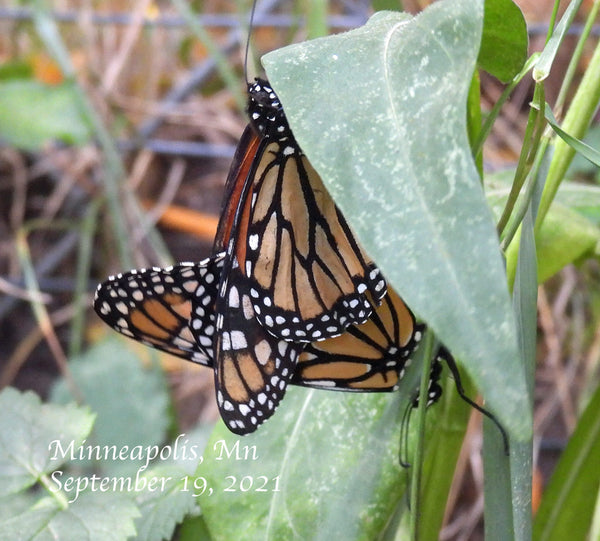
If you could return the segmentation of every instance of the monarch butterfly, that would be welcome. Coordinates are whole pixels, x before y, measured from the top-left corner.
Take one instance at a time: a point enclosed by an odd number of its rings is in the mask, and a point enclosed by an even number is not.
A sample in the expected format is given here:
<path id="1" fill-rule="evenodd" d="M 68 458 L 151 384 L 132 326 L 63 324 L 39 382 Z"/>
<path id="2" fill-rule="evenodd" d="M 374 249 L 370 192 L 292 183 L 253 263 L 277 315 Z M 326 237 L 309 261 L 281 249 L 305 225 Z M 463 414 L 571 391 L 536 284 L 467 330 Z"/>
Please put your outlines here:
<path id="1" fill-rule="evenodd" d="M 260 423 L 248 425 L 233 406 L 233 400 L 237 400 L 239 413 L 244 415 L 244 404 L 254 408 L 257 421 L 266 420 L 282 398 L 286 383 L 317 388 L 350 391 L 394 391 L 410 361 L 410 356 L 418 344 L 425 326 L 416 323 L 412 313 L 392 288 L 388 288 L 388 294 L 366 323 L 351 326 L 340 336 L 308 344 L 302 344 L 277 340 L 256 323 L 247 294 L 238 302 L 228 303 L 233 316 L 245 331 L 244 337 L 231 330 L 225 340 L 230 346 L 221 345 L 222 369 L 215 371 L 222 404 L 221 414 L 229 428 L 240 434 L 250 433 Z M 209 367 L 215 367 L 215 347 L 218 341 L 217 320 L 218 284 L 222 278 L 225 256 L 224 252 L 196 263 L 188 262 L 165 268 L 140 269 L 110 277 L 97 288 L 94 306 L 101 318 L 117 331 L 146 345 Z M 440 373 L 439 360 L 435 360 L 430 377 L 429 403 L 436 401 L 443 391 L 437 383 Z M 245 348 L 233 347 L 233 342 L 246 341 Z M 254 391 L 254 403 L 247 397 Z"/>
<path id="2" fill-rule="evenodd" d="M 258 78 L 249 88 L 250 125 L 246 128 L 234 157 L 226 185 L 225 202 L 215 241 L 215 256 L 198 263 L 184 263 L 165 269 L 143 269 L 111 277 L 97 289 L 94 307 L 101 318 L 118 331 L 151 346 L 214 368 L 218 405 L 226 425 L 236 434 L 250 433 L 272 414 L 284 395 L 288 383 L 348 390 L 393 390 L 401 377 L 407 359 L 417 343 L 423 328 L 417 325 L 411 312 L 394 292 L 387 294 L 386 282 L 375 265 L 368 259 L 316 173 L 296 143 L 276 95 L 267 82 Z M 349 358 L 348 343 L 362 343 L 365 356 Z"/>

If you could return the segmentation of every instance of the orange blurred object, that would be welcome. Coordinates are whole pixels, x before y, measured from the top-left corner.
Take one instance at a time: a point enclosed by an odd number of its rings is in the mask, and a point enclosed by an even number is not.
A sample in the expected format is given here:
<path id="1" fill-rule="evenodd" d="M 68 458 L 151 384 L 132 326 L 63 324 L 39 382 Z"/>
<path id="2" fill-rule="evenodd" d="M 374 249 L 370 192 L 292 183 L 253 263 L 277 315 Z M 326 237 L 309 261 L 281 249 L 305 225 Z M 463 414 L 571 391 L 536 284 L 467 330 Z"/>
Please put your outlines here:
<path id="1" fill-rule="evenodd" d="M 50 85 L 57 85 L 63 82 L 63 75 L 58 65 L 47 55 L 43 53 L 37 53 L 33 55 L 31 63 L 33 68 L 34 78 L 43 83 Z"/>
<path id="2" fill-rule="evenodd" d="M 159 224 L 167 228 L 178 231 L 189 233 L 205 240 L 212 241 L 216 233 L 218 222 L 218 217 L 175 205 L 169 205 L 162 214 L 159 219 Z M 152 204 L 146 204 L 149 208 Z"/>
<path id="3" fill-rule="evenodd" d="M 543 492 L 543 477 L 538 467 L 533 469 L 532 488 L 532 511 L 535 516 L 540 505 L 541 500 Z"/>

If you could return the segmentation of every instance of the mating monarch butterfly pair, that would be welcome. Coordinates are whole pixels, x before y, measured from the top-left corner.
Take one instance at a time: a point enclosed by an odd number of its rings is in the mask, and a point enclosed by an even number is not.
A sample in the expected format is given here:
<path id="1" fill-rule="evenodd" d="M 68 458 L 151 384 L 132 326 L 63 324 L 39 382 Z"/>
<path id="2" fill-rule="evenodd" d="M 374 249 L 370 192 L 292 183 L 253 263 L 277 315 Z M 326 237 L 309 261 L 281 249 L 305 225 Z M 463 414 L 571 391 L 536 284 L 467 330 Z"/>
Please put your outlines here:
<path id="1" fill-rule="evenodd" d="M 183 263 L 167 268 L 140 269 L 112 277 L 98 287 L 93 307 L 103 320 L 119 332 L 145 344 L 214 369 L 219 411 L 228 428 L 238 434 L 248 434 L 273 414 L 289 384 L 346 391 L 394 391 L 403 373 L 424 329 L 360 247 L 345 220 L 295 140 L 275 92 L 266 81 L 259 79 L 249 86 L 249 125 L 242 136 L 227 179 L 225 199 L 212 257 L 197 263 Z M 441 369 L 436 359 L 430 376 L 429 401 L 436 401 L 442 392 L 437 380 Z"/>

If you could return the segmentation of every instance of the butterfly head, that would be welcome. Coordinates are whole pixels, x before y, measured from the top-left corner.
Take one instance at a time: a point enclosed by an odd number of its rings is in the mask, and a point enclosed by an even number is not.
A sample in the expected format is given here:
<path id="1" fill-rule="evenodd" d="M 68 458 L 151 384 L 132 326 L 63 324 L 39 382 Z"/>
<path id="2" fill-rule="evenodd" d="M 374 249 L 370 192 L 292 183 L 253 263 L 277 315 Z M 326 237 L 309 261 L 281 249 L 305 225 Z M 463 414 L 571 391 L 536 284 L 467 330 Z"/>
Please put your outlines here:
<path id="1" fill-rule="evenodd" d="M 280 101 L 276 94 L 268 82 L 264 79 L 256 78 L 254 82 L 248 84 L 248 107 L 247 109 L 251 124 L 260 136 L 264 138 L 279 141 L 294 140 L 291 131 Z"/>

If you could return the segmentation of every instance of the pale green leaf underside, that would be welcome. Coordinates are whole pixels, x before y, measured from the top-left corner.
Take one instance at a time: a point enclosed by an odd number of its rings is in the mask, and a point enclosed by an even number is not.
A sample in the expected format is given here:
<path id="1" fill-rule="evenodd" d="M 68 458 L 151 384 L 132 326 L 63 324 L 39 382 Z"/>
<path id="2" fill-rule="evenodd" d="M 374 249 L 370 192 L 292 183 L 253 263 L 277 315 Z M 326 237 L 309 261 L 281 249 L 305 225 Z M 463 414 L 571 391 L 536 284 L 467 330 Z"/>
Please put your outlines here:
<path id="1" fill-rule="evenodd" d="M 407 474 L 398 464 L 401 437 L 400 422 L 406 410 L 406 393 L 339 393 L 290 387 L 275 416 L 255 433 L 242 439 L 232 434 L 222 425 L 214 432 L 205 452 L 199 472 L 214 490 L 212 497 L 200 498 L 200 505 L 214 540 L 228 541 L 243 531 L 248 539 L 327 540 L 334 539 L 377 539 L 386 527 L 397 505 L 407 501 L 404 493 Z M 240 491 L 238 485 L 243 477 L 254 479 L 254 487 L 248 492 Z M 239 454 L 222 457 L 223 441 L 230 450 L 239 442 Z M 244 446 L 255 446 L 256 458 L 244 458 Z M 261 476 L 265 476 L 264 491 L 254 491 Z M 231 485 L 229 475 L 238 480 L 232 492 L 223 492 Z M 229 520 L 233 511 L 236 521 Z M 436 419 L 432 410 L 430 420 Z M 278 491 L 274 491 L 276 478 Z"/>
<path id="2" fill-rule="evenodd" d="M 162 464 L 144 472 L 142 476 L 150 482 L 160 480 L 160 490 L 150 489 L 137 494 L 137 503 L 142 515 L 136 520 L 137 541 L 160 541 L 164 539 L 171 539 L 176 525 L 182 521 L 187 514 L 192 513 L 196 510 L 196 500 L 193 491 L 189 490 L 190 483 L 184 484 L 185 470 L 178 466 Z"/>
<path id="3" fill-rule="evenodd" d="M 266 55 L 263 60 L 269 77 L 281 100 L 296 137 L 365 247 L 403 298 L 433 329 L 467 368 L 491 407 L 518 438 L 530 432 L 527 399 L 505 273 L 492 219 L 471 157 L 465 127 L 467 92 L 476 61 L 483 17 L 482 3 L 469 0 L 447 0 L 435 4 L 414 19 L 405 14 L 379 12 L 363 27 L 350 32 L 284 48 Z"/>

